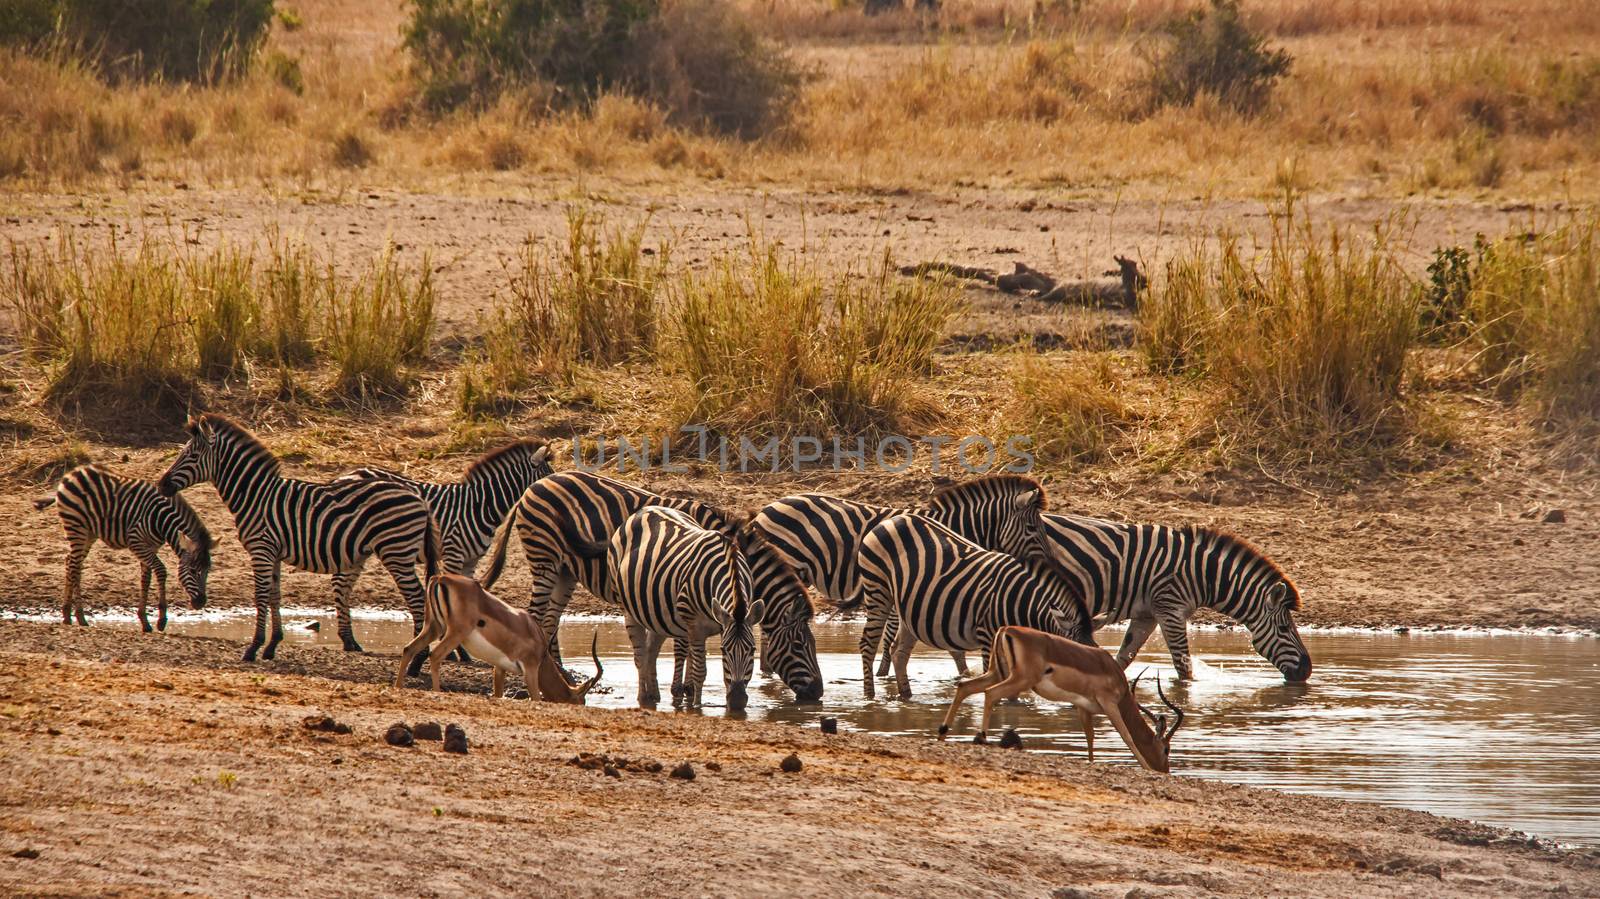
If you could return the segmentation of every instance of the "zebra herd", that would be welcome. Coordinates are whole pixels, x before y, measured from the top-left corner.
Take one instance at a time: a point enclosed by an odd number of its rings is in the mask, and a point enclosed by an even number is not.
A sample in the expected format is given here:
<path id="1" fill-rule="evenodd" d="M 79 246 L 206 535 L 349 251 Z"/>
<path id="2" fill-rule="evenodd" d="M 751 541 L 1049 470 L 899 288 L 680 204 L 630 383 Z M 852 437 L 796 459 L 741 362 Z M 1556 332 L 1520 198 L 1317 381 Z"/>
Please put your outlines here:
<path id="1" fill-rule="evenodd" d="M 964 674 L 966 651 L 987 651 L 1001 628 L 1020 625 L 1093 646 L 1093 628 L 1124 620 L 1130 623 L 1116 660 L 1125 668 L 1151 632 L 1160 627 L 1181 677 L 1190 677 L 1186 621 L 1204 607 L 1244 624 L 1258 653 L 1294 682 L 1309 678 L 1312 661 L 1293 624 L 1300 593 L 1272 560 L 1237 536 L 1207 528 L 1118 523 L 1048 512 L 1041 484 L 1018 474 L 989 475 L 939 491 L 922 507 L 891 509 L 815 493 L 779 498 L 745 520 L 696 499 L 668 497 L 584 470 L 553 472 L 548 446 L 536 440 L 515 441 L 474 461 L 457 484 L 432 484 L 370 467 L 321 483 L 284 477 L 278 458 L 249 431 L 226 417 L 208 413 L 188 423 L 189 440 L 155 485 L 85 466 L 65 476 L 54 499 L 70 542 L 62 620 L 84 623 L 78 586 L 84 557 L 95 539 L 133 551 L 140 561 L 146 596 L 152 570 L 160 587 L 159 629 L 166 625 L 165 571 L 155 554 L 164 542 L 178 554 L 180 579 L 194 608 L 205 605 L 212 537 L 179 493 L 209 481 L 234 517 L 253 572 L 257 627 L 243 659 L 272 659 L 283 634 L 279 611 L 282 564 L 332 576 L 339 634 L 346 650 L 358 651 L 347 602 L 365 562 L 376 556 L 397 584 L 419 633 L 425 618 L 424 588 L 415 571 L 420 559 L 428 581 L 444 572 L 472 577 L 486 550 L 490 561 L 479 583 L 487 591 L 503 573 L 512 535 L 516 535 L 534 575 L 528 610 L 557 662 L 559 622 L 577 583 L 623 612 L 640 675 L 640 705 L 657 703 L 656 659 L 667 638 L 674 640 L 673 704 L 697 706 L 706 670 L 705 640 L 718 635 L 729 706 L 742 708 L 757 659 L 802 701 L 820 700 L 824 687 L 811 626 L 815 613 L 808 586 L 842 610 L 862 609 L 867 619 L 860 640 L 865 694 L 874 695 L 874 664 L 881 646 L 901 697 L 910 697 L 905 664 L 918 641 L 950 652 Z"/>

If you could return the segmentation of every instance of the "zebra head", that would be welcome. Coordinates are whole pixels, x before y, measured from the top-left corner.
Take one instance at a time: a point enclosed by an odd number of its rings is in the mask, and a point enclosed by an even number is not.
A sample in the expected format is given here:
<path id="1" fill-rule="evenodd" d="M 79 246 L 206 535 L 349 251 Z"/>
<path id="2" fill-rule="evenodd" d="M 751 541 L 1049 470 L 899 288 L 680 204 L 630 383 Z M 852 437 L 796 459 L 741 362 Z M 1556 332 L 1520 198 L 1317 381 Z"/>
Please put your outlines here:
<path id="1" fill-rule="evenodd" d="M 1300 607 L 1300 597 L 1296 586 L 1284 576 L 1258 588 L 1258 596 L 1251 605 L 1253 611 L 1248 617 L 1240 618 L 1250 632 L 1252 646 L 1258 654 L 1278 668 L 1287 681 L 1302 682 L 1308 680 L 1312 669 L 1312 660 L 1298 633 L 1291 613 Z"/>
<path id="2" fill-rule="evenodd" d="M 209 415 L 190 419 L 186 426 L 190 439 L 180 451 L 178 457 L 158 481 L 158 490 L 161 495 L 169 498 L 195 484 L 212 480 L 214 476 L 218 433 Z"/>
<path id="3" fill-rule="evenodd" d="M 819 701 L 823 694 L 823 681 L 811 626 L 815 611 L 800 576 L 767 544 L 761 530 L 751 522 L 747 522 L 739 531 L 741 550 L 751 567 L 755 593 L 762 598 L 763 612 L 758 618 L 762 637 L 760 650 L 765 669 L 777 675 L 801 703 Z"/>
<path id="4" fill-rule="evenodd" d="M 1012 474 L 994 474 L 938 490 L 929 501 L 928 506 L 951 529 L 983 547 L 1021 557 L 1028 555 L 1035 549 L 1033 535 L 1047 506 L 1044 487 L 1031 477 Z"/>
<path id="5" fill-rule="evenodd" d="M 733 711 L 742 711 L 747 703 L 747 686 L 753 675 L 755 655 L 754 624 L 762 620 L 763 603 L 751 600 L 751 581 L 750 568 L 734 539 L 718 534 L 726 545 L 726 576 L 721 579 L 724 593 L 719 604 L 726 613 L 721 623 L 721 656 L 728 708 Z"/>
<path id="6" fill-rule="evenodd" d="M 198 610 L 203 609 L 207 603 L 206 583 L 212 566 L 210 537 L 202 533 L 198 539 L 186 535 L 180 538 L 178 548 L 178 574 L 193 609 Z"/>

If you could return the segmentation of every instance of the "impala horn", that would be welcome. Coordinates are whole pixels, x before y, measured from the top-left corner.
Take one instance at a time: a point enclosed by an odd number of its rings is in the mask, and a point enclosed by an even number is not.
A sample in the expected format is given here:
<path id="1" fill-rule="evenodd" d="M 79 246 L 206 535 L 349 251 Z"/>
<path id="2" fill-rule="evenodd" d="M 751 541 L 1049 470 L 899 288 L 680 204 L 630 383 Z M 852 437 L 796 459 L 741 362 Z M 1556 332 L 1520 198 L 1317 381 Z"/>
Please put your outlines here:
<path id="1" fill-rule="evenodd" d="M 603 674 L 603 667 L 597 653 L 598 630 L 596 629 L 592 637 L 591 650 L 591 656 L 596 666 L 596 671 L 593 677 L 586 681 L 578 690 L 576 694 L 577 698 L 583 699 L 600 680 Z"/>
<path id="2" fill-rule="evenodd" d="M 1164 716 L 1158 716 L 1147 707 L 1137 701 L 1136 692 L 1139 681 L 1150 669 L 1146 668 L 1134 678 L 1129 687 L 1130 697 L 1134 698 L 1135 704 L 1140 713 L 1144 715 L 1155 729 L 1159 737 L 1164 727 Z"/>
<path id="3" fill-rule="evenodd" d="M 1165 696 L 1158 677 L 1156 684 L 1158 695 L 1163 703 L 1175 713 L 1175 719 L 1170 731 L 1163 736 L 1163 742 L 1169 745 L 1173 737 L 1184 720 L 1184 713 L 1182 709 L 1174 704 Z"/>

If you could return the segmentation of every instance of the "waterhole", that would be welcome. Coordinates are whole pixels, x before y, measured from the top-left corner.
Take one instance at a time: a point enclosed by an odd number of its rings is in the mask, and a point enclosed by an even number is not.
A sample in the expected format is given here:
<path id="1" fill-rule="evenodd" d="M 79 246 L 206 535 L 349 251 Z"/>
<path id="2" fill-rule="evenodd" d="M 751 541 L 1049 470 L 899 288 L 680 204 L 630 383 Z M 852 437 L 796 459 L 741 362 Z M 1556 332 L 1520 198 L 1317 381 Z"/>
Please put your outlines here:
<path id="1" fill-rule="evenodd" d="M 1600 845 L 1600 639 L 1559 635 L 1337 632 L 1305 633 L 1316 667 L 1309 684 L 1290 684 L 1251 651 L 1243 631 L 1195 631 L 1196 681 L 1179 685 L 1157 635 L 1130 671 L 1150 670 L 1140 690 L 1142 702 L 1157 703 L 1151 683 L 1157 675 L 1189 716 L 1173 743 L 1173 771 L 1178 774 L 1412 808 L 1500 825 L 1574 844 Z M 781 686 L 757 675 L 744 717 L 814 727 L 821 717 L 837 717 L 840 729 L 932 739 L 956 681 L 950 657 L 921 646 L 911 661 L 912 700 L 886 699 L 893 682 L 879 680 L 877 701 L 863 699 L 856 622 L 818 622 L 814 629 L 827 689 L 821 704 L 795 705 Z M 620 620 L 576 618 L 562 626 L 563 656 L 578 673 L 589 673 L 589 635 L 597 630 L 607 692 L 591 697 L 591 706 L 633 707 L 637 682 L 629 645 Z M 1066 707 L 1034 698 L 997 708 L 994 728 L 1016 727 L 1030 751 L 1084 755 L 1083 739 Z M 356 633 L 368 651 L 396 652 L 412 635 L 409 620 L 387 613 L 359 615 Z M 253 613 L 178 616 L 169 631 L 246 641 L 253 626 Z M 286 641 L 280 653 L 308 644 L 339 646 L 331 615 L 286 615 Z M 1102 718 L 1096 738 L 1096 762 L 1135 765 L 1132 755 Z M 701 715 L 724 716 L 720 666 L 713 654 Z M 982 704 L 975 696 L 957 718 L 953 739 L 970 739 Z M 671 683 L 671 646 L 662 653 L 660 683 Z M 1114 651 L 1121 632 L 1105 629 L 1098 638 Z M 982 664 L 975 652 L 969 660 L 975 672 Z M 311 620 L 321 621 L 320 632 L 306 629 Z"/>

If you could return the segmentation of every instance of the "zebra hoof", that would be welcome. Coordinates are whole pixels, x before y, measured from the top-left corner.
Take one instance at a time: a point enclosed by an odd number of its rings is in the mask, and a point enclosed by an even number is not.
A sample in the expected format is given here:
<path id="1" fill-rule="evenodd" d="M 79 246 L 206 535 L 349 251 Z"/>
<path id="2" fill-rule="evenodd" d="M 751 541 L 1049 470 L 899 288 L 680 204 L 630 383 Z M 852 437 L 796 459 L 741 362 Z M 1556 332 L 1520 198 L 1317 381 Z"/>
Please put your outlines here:
<path id="1" fill-rule="evenodd" d="M 949 731 L 949 726 L 945 724 L 941 724 L 938 728 L 938 738 L 940 741 L 944 741 Z"/>
<path id="2" fill-rule="evenodd" d="M 159 619 L 156 626 L 157 630 L 164 633 L 168 623 L 168 619 L 164 618 Z"/>
<path id="3" fill-rule="evenodd" d="M 360 653 L 364 651 L 363 647 L 353 639 L 350 639 L 343 642 L 343 651 L 348 652 Z"/>
<path id="4" fill-rule="evenodd" d="M 146 633 L 150 633 L 154 630 L 148 622 L 141 622 L 142 632 Z"/>
<path id="5" fill-rule="evenodd" d="M 261 659 L 264 661 L 272 661 L 275 657 L 276 646 L 269 646 L 262 650 L 261 655 Z"/>
<path id="6" fill-rule="evenodd" d="M 243 654 L 242 661 L 250 663 L 256 662 L 257 658 L 258 647 L 254 645 L 248 647 Z"/>

